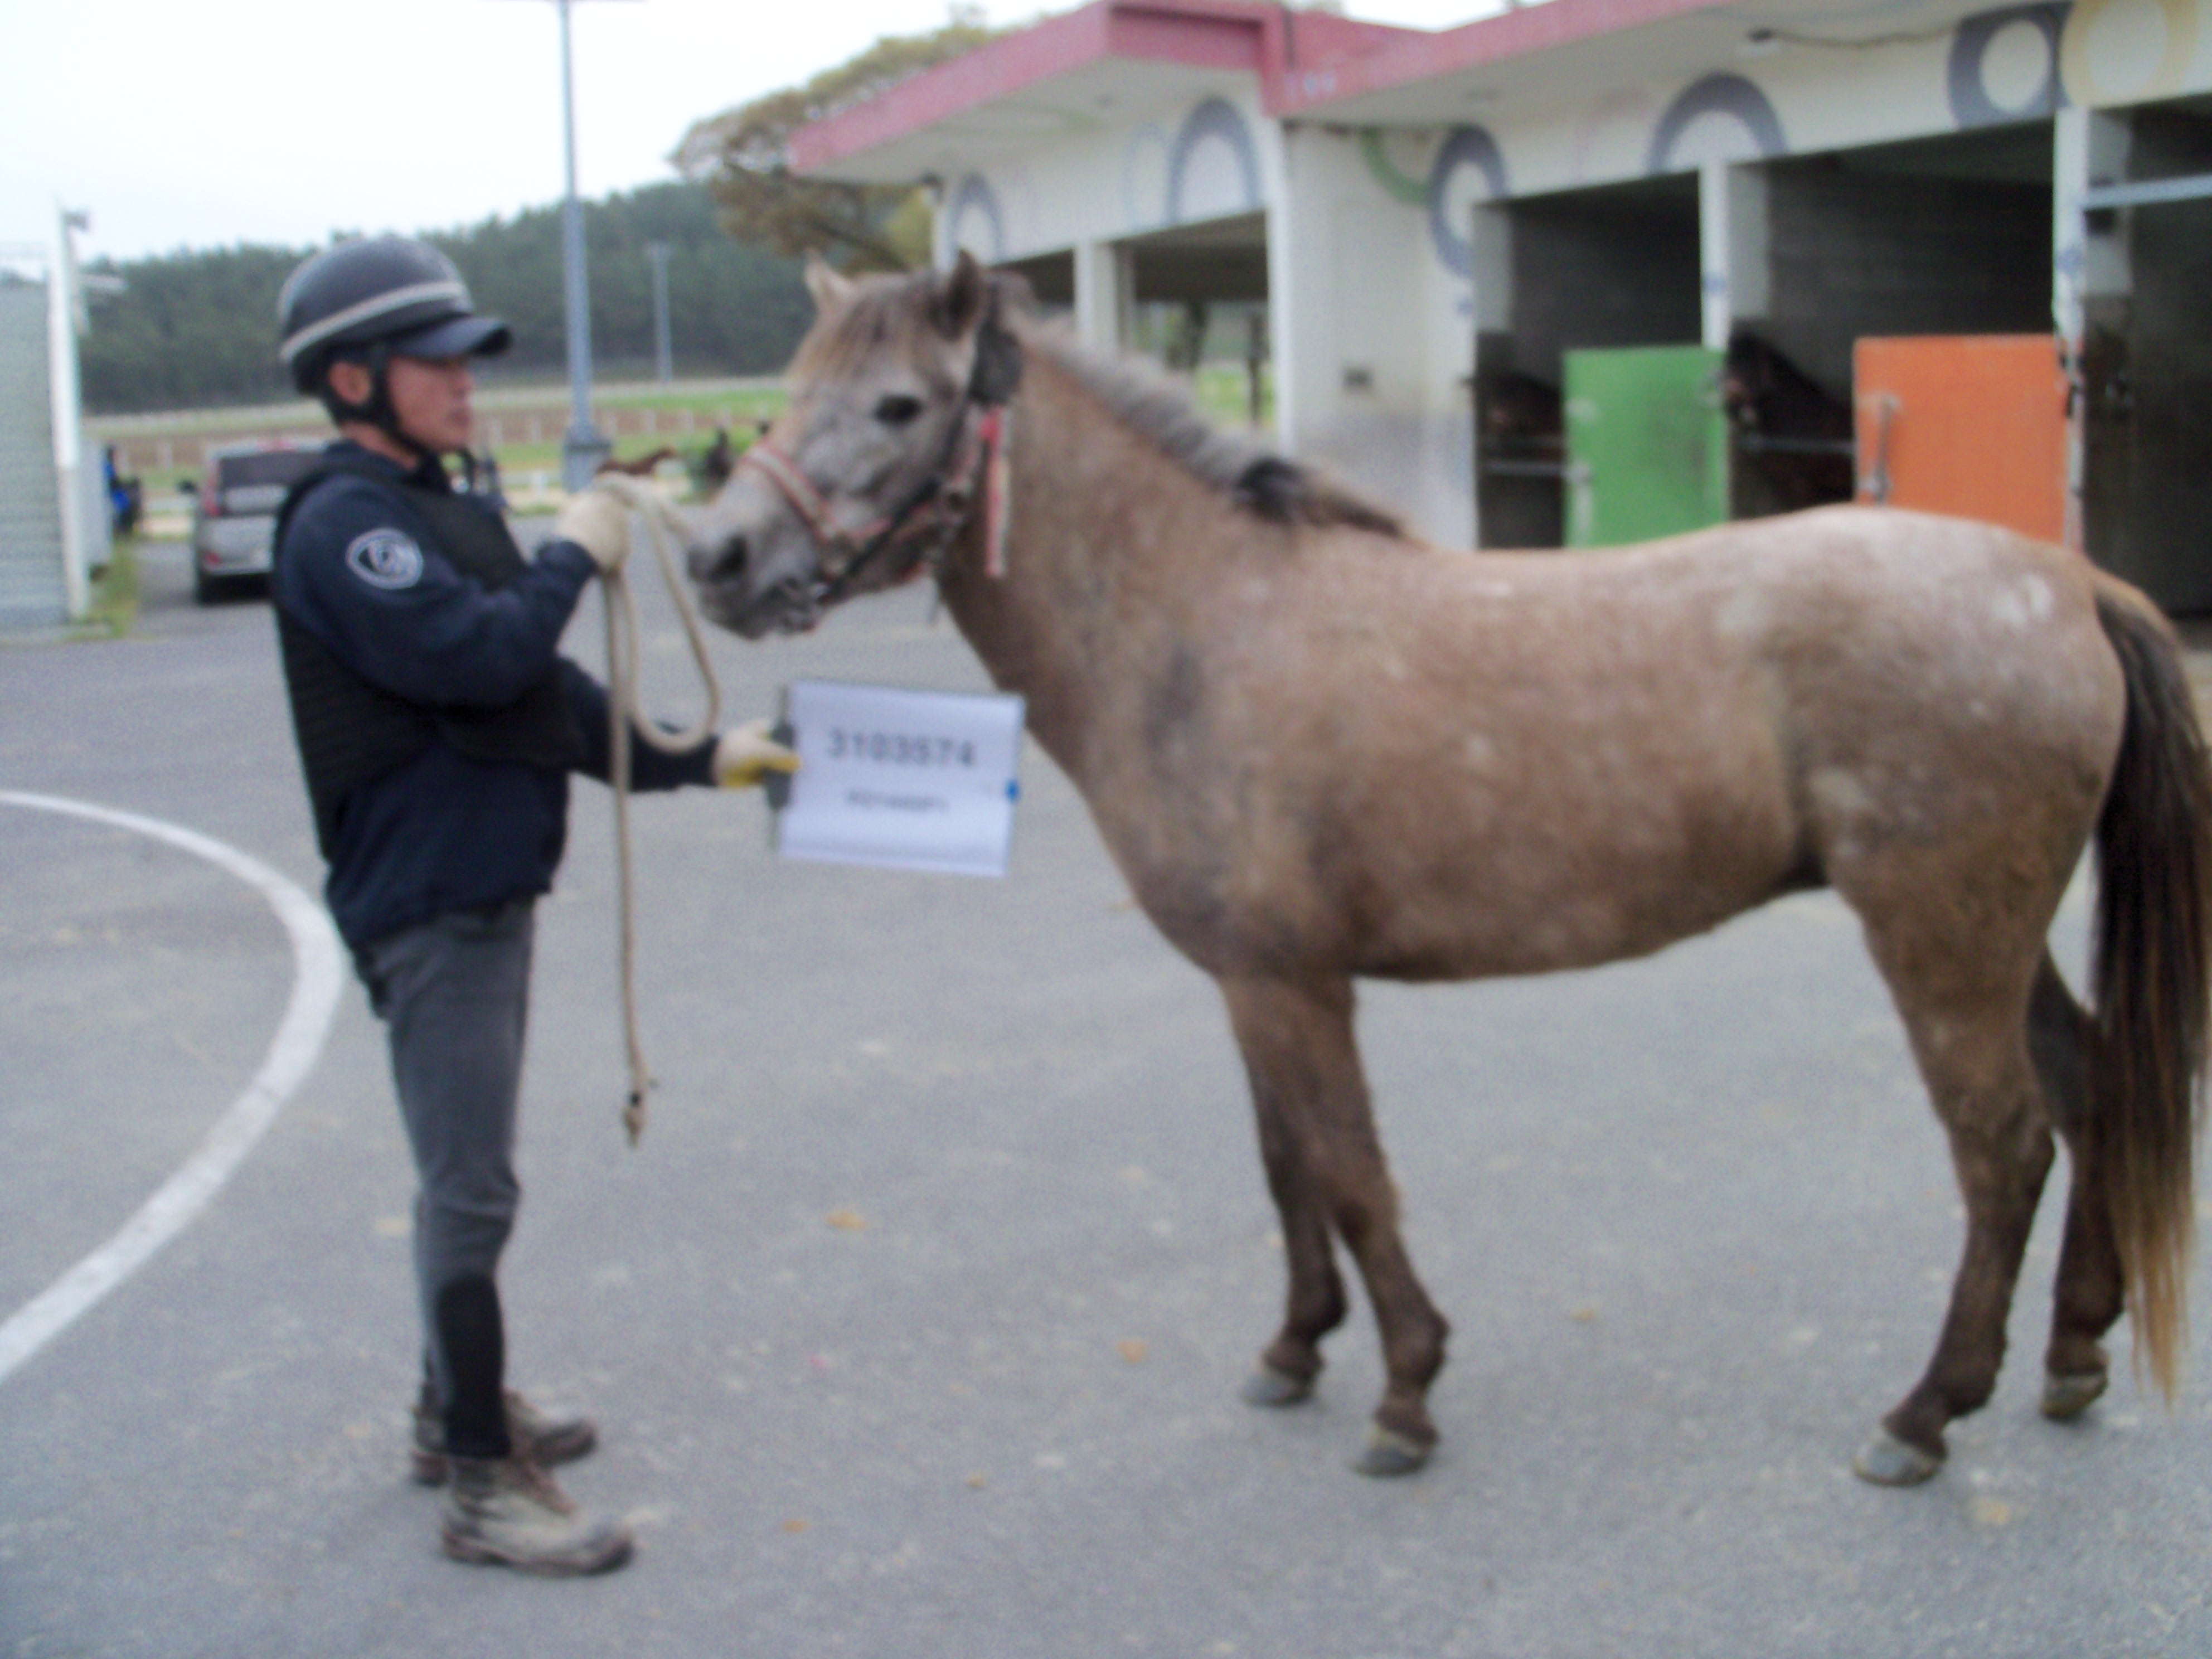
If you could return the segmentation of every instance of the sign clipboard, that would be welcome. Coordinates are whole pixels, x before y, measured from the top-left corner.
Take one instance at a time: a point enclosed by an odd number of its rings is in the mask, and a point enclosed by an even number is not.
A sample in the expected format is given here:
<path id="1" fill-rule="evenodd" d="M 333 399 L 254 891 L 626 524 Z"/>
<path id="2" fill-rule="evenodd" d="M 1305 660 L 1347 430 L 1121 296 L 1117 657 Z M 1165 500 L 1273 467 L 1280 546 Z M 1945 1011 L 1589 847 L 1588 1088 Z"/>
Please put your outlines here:
<path id="1" fill-rule="evenodd" d="M 1000 878 L 1007 869 L 1025 704 L 1020 696 L 925 691 L 817 680 L 797 680 L 785 686 L 776 738 L 799 753 L 802 765 L 795 775 L 772 775 L 766 780 L 773 848 L 782 859 Z"/>

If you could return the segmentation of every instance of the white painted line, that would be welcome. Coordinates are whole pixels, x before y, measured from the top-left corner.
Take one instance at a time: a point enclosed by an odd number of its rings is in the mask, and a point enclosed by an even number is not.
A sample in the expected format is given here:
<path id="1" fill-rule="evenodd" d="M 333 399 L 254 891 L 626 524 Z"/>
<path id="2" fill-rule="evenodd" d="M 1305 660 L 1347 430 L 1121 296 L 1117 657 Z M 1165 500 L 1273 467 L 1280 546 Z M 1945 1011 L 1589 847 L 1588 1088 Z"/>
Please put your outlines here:
<path id="1" fill-rule="evenodd" d="M 324 908 L 290 880 L 227 844 L 163 821 L 56 797 L 0 790 L 0 804 L 76 816 L 138 832 L 204 858 L 259 890 L 291 937 L 296 975 L 289 1001 L 262 1067 L 190 1157 L 113 1237 L 0 1324 L 0 1382 L 111 1291 L 119 1285 L 192 1220 L 223 1186 L 318 1060 L 343 981 L 342 946 Z"/>

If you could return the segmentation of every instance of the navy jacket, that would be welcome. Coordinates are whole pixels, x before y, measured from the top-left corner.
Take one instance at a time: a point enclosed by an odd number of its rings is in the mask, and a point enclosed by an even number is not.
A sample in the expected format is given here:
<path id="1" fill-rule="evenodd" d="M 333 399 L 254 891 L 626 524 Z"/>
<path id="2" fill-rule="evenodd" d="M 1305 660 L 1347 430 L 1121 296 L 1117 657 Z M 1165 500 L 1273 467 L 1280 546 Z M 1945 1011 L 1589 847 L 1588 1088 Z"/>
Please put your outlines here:
<path id="1" fill-rule="evenodd" d="M 411 471 L 373 456 L 391 483 L 349 473 L 324 479 L 293 506 L 273 562 L 273 601 L 356 674 L 404 701 L 434 709 L 503 708 L 556 669 L 582 738 L 576 769 L 604 781 L 610 776 L 607 693 L 588 673 L 558 654 L 559 638 L 595 568 L 582 548 L 555 540 L 507 585 L 489 588 L 462 574 L 441 553 L 428 520 L 407 500 L 413 489 L 451 489 L 442 466 L 430 460 Z M 519 763 L 472 760 L 434 736 L 416 756 L 349 792 L 338 818 L 325 896 L 341 933 L 354 949 L 445 912 L 489 907 L 548 891 L 564 849 L 568 790 L 565 771 Z M 631 787 L 643 791 L 712 781 L 712 741 L 672 757 L 640 741 L 631 744 Z M 332 447 L 359 458 L 368 453 L 343 440 Z"/>

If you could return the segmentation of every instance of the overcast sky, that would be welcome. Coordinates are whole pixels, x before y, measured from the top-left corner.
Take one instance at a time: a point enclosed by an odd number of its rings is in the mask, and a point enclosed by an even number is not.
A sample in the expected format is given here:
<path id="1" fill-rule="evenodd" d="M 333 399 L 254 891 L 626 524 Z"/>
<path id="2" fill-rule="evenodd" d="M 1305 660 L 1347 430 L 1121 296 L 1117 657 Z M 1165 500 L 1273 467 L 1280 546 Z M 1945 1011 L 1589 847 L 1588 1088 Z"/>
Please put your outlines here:
<path id="1" fill-rule="evenodd" d="M 548 0 L 0 0 L 0 245 L 49 242 L 58 201 L 91 214 L 82 253 L 121 258 L 248 242 L 307 246 L 337 230 L 444 229 L 557 200 L 562 190 L 557 10 Z M 693 120 L 799 82 L 850 58 L 882 34 L 921 33 L 946 21 L 945 0 L 580 0 L 574 9 L 580 190 L 592 196 L 672 178 L 665 158 Z M 1430 28 L 1450 27 L 1494 9 L 1493 0 L 1352 0 L 1352 15 Z M 1005 25 L 1072 6 L 990 0 L 988 21 Z"/>

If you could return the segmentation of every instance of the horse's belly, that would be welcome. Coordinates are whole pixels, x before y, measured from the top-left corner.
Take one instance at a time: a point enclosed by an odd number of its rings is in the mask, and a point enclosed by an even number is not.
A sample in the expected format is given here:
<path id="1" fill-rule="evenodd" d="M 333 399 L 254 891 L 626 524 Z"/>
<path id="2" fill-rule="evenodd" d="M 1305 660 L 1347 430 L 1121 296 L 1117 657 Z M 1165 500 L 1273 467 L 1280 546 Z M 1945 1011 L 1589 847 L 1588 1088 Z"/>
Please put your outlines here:
<path id="1" fill-rule="evenodd" d="M 1710 929 L 1784 892 L 1818 884 L 1778 838 L 1760 837 L 1748 843 L 1710 842 L 1662 855 L 1598 841 L 1574 848 L 1493 849 L 1381 908 L 1364 931 L 1353 971 L 1378 978 L 1448 979 L 1524 975 L 1581 968 L 1648 954 Z"/>

